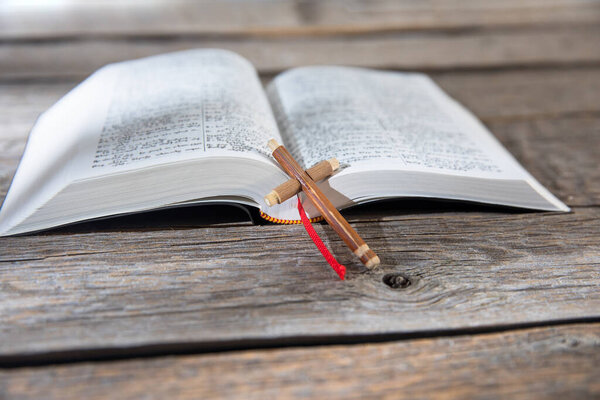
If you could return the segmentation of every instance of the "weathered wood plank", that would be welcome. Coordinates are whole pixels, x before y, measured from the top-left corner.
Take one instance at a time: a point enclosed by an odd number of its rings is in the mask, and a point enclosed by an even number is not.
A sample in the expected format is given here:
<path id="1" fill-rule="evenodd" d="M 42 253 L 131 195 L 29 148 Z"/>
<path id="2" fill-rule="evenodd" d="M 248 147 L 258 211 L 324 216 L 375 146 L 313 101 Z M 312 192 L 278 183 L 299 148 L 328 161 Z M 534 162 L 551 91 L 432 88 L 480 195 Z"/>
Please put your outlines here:
<path id="1" fill-rule="evenodd" d="M 33 7 L 29 4 L 22 5 L 17 2 L 0 8 L 0 38 L 7 39 L 40 38 L 91 35 L 172 35 L 211 34 L 230 35 L 339 34 L 363 32 L 377 32 L 397 30 L 460 29 L 499 27 L 534 26 L 553 24 L 590 24 L 600 22 L 600 7 L 597 1 L 545 0 L 515 0 L 496 2 L 482 2 L 478 0 L 435 0 L 424 3 L 407 0 L 379 0 L 366 2 L 334 0 L 296 0 L 264 1 L 256 0 L 234 1 L 179 1 L 152 1 L 152 8 L 143 2 L 125 2 L 113 1 L 93 2 L 85 1 L 69 3 L 69 7 L 54 7 L 50 4 L 43 7 Z"/>
<path id="2" fill-rule="evenodd" d="M 336 337 L 390 333 L 397 334 L 580 318 L 600 317 L 600 242 L 600 208 L 578 208 L 572 214 L 434 211 L 416 214 L 406 209 L 386 212 L 386 222 L 354 222 L 355 227 L 382 259 L 383 267 L 367 274 L 328 226 L 315 226 L 329 247 L 349 269 L 348 281 L 339 281 L 316 250 L 301 226 L 268 226 L 130 231 L 112 228 L 81 232 L 69 231 L 0 239 L 2 287 L 0 294 L 0 318 L 1 324 L 0 358 L 96 348 L 110 349 L 170 343 L 212 347 L 237 341 L 254 340 L 275 342 L 293 338 Z M 392 289 L 381 281 L 387 273 L 405 273 L 412 283 L 405 289 Z"/>
<path id="3" fill-rule="evenodd" d="M 522 119 L 523 120 L 588 114 L 597 115 L 600 110 L 600 68 L 565 68 L 563 69 L 541 69 L 502 71 L 471 71 L 439 73 L 431 73 L 432 77 L 446 92 L 464 105 L 486 123 L 501 122 L 508 120 Z"/>
<path id="4" fill-rule="evenodd" d="M 131 398 L 184 399 L 211 398 L 238 399 L 298 399 L 312 398 L 345 399 L 383 398 L 396 399 L 507 399 L 587 399 L 600 397 L 600 323 L 530 329 L 483 335 L 414 340 L 376 344 L 235 352 L 194 356 L 171 357 L 103 363 L 88 363 L 38 368 L 26 368 L 0 372 L 0 397 L 30 399 L 80 399 Z"/>
<path id="5" fill-rule="evenodd" d="M 98 39 L 7 43 L 0 47 L 0 79 L 39 77 L 83 77 L 104 65 L 113 62 L 191 48 L 224 48 L 238 53 L 250 60 L 260 72 L 274 72 L 297 66 L 316 64 L 340 64 L 384 68 L 415 69 L 493 68 L 502 67 L 589 64 L 597 65 L 600 60 L 600 25 L 579 27 L 561 27 L 500 31 L 467 31 L 450 35 L 443 33 L 417 34 L 413 33 L 311 38 L 253 37 L 234 40 L 216 37 L 198 38 L 182 37 L 162 38 Z"/>

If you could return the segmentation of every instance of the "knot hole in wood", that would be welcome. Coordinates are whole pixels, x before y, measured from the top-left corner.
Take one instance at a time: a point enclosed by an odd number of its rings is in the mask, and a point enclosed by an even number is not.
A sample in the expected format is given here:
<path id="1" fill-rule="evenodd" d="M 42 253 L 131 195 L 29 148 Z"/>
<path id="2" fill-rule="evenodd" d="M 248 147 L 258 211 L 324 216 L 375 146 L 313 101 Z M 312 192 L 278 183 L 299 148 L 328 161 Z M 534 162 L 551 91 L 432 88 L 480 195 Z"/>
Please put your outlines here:
<path id="1" fill-rule="evenodd" d="M 405 275 L 401 273 L 393 273 L 384 275 L 382 279 L 383 283 L 393 289 L 403 289 L 409 287 L 412 283 L 410 279 Z"/>

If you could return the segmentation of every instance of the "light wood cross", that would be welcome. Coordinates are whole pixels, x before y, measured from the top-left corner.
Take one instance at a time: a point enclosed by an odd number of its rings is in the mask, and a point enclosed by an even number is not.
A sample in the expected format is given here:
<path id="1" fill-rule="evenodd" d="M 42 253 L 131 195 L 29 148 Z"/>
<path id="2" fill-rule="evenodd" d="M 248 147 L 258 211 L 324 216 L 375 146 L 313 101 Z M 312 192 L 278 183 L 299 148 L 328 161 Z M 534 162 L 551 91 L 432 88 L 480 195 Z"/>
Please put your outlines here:
<path id="1" fill-rule="evenodd" d="M 318 187 L 314 181 L 329 177 L 339 166 L 339 162 L 335 159 L 323 161 L 306 171 L 302 168 L 286 149 L 275 140 L 271 139 L 268 144 L 273 156 L 291 179 L 270 192 L 265 198 L 268 205 L 272 205 L 280 203 L 302 191 L 314 205 L 328 223 L 342 239 L 350 249 L 361 261 L 370 270 L 380 264 L 380 259 L 343 217 L 330 201 Z"/>

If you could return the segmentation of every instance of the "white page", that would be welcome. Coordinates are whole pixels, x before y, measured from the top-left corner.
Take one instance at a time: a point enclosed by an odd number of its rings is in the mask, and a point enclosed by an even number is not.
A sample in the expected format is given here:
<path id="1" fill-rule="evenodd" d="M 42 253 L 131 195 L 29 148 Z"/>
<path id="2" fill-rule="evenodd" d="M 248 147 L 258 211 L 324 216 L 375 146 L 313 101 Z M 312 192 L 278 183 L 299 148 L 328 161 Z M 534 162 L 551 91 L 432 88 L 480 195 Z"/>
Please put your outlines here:
<path id="1" fill-rule="evenodd" d="M 266 142 L 273 137 L 280 137 L 271 109 L 254 68 L 248 61 L 233 53 L 223 50 L 195 50 L 158 56 L 114 65 L 119 71 L 107 116 L 91 164 L 95 174 L 99 169 L 102 173 L 119 171 L 167 162 L 213 155 L 229 151 L 239 155 L 252 154 L 268 157 Z"/>
<path id="2" fill-rule="evenodd" d="M 280 74 L 269 86 L 268 95 L 276 114 L 284 141 L 292 153 L 307 168 L 324 159 L 337 157 L 344 168 L 328 181 L 341 197 L 347 196 L 355 201 L 365 201 L 384 197 L 409 195 L 463 199 L 534 208 L 568 211 L 567 207 L 544 188 L 520 165 L 478 120 L 459 104 L 444 93 L 433 81 L 423 74 L 390 72 L 344 67 L 321 66 L 297 68 Z M 353 198 L 348 191 L 348 177 L 355 173 L 372 173 L 361 185 L 364 189 L 372 188 L 383 171 L 404 172 L 404 176 L 420 175 L 423 181 L 402 185 L 393 183 L 403 181 L 398 174 L 395 180 Z M 489 180 L 488 184 L 495 182 L 497 190 L 482 195 L 472 188 L 484 179 Z M 514 182 L 509 190 L 517 190 L 512 200 L 506 198 L 506 182 Z M 464 186 L 443 189 L 447 183 L 461 181 Z M 428 186 L 426 182 L 434 175 L 439 183 Z"/>
<path id="3" fill-rule="evenodd" d="M 90 153 L 95 144 L 95 140 L 103 123 L 109 102 L 112 74 L 99 71 L 71 91 L 40 116 L 30 133 L 26 147 L 6 197 L 0 210 L 0 234 L 17 224 L 83 172 L 73 167 L 81 158 L 81 154 Z"/>
<path id="4" fill-rule="evenodd" d="M 305 166 L 311 166 L 323 159 L 337 157 L 342 164 L 352 165 L 354 170 L 387 168 L 407 170 L 438 172 L 451 174 L 512 179 L 522 176 L 522 171 L 509 155 L 483 127 L 437 87 L 429 78 L 422 74 L 385 72 L 343 67 L 306 67 L 288 71 L 277 77 L 269 89 L 269 95 L 277 110 L 284 138 L 294 156 L 301 160 Z"/>
<path id="5" fill-rule="evenodd" d="M 0 213 L 0 233 L 17 224 L 74 181 L 192 159 L 216 155 L 253 158 L 272 165 L 266 145 L 269 138 L 281 138 L 269 104 L 255 70 L 248 61 L 230 51 L 209 49 L 180 52 L 109 65 L 99 70 L 78 86 L 42 115 L 32 130 L 27 146 Z"/>

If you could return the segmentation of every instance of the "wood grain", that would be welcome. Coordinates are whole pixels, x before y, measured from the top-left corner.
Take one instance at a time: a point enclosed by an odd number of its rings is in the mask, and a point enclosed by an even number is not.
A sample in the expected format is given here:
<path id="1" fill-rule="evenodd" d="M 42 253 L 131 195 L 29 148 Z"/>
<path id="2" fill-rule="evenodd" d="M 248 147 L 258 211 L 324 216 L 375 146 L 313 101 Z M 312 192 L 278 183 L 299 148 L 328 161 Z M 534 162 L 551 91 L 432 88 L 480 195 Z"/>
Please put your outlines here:
<path id="1" fill-rule="evenodd" d="M 377 0 L 368 2 L 335 0 L 285 0 L 273 1 L 249 0 L 232 2 L 179 0 L 175 1 L 153 1 L 150 8 L 146 3 L 109 1 L 99 2 L 71 1 L 68 8 L 47 6 L 37 8 L 16 3 L 0 8 L 0 39 L 43 39 L 93 36 L 192 35 L 299 35 L 365 33 L 408 30 L 450 30 L 479 28 L 591 24 L 600 21 L 600 7 L 596 1 L 538 0 L 515 0 L 496 2 L 484 2 L 477 0 L 437 0 L 416 3 L 409 0 Z"/>
<path id="2" fill-rule="evenodd" d="M 0 372 L 0 397 L 26 399 L 44 399 L 167 398 L 190 399 L 205 398 L 242 399 L 304 399 L 308 398 L 335 399 L 507 399 L 587 399 L 600 397 L 600 323 L 530 329 L 492 334 L 415 340 L 351 346 L 334 346 L 172 357 L 104 363 L 87 363 L 72 365 L 21 369 Z"/>
<path id="3" fill-rule="evenodd" d="M 253 340 L 273 343 L 330 336 L 339 337 L 392 333 L 396 334 L 495 326 L 567 319 L 599 317 L 600 208 L 577 208 L 573 214 L 446 211 L 411 212 L 406 206 L 395 210 L 385 210 L 385 221 L 380 222 L 355 215 L 353 225 L 381 257 L 382 267 L 367 274 L 327 225 L 316 225 L 316 230 L 348 270 L 347 281 L 339 281 L 323 261 L 301 226 L 258 226 L 227 228 L 128 230 L 111 227 L 59 232 L 0 239 L 2 287 L 0 294 L 0 318 L 2 325 L 0 359 L 99 348 L 107 352 L 124 347 L 176 343 L 187 346 L 215 348 L 238 341 Z M 382 283 L 385 273 L 404 273 L 412 280 L 408 289 L 394 290 Z"/>
<path id="4" fill-rule="evenodd" d="M 449 35 L 445 33 L 418 34 L 412 33 L 394 33 L 377 35 L 304 37 L 290 39 L 285 37 L 247 37 L 242 40 L 214 37 L 135 38 L 131 39 L 90 39 L 31 42 L 8 42 L 0 47 L 0 80 L 39 77 L 52 78 L 63 77 L 80 78 L 88 75 L 105 64 L 168 52 L 196 48 L 221 48 L 231 50 L 247 58 L 261 72 L 275 72 L 298 66 L 318 64 L 349 65 L 378 68 L 443 70 L 460 69 L 522 67 L 557 65 L 597 65 L 600 61 L 600 26 L 596 24 L 591 26 L 487 31 L 467 31 Z"/>
<path id="5" fill-rule="evenodd" d="M 432 77 L 448 94 L 455 98 L 486 123 L 507 121 L 562 117 L 567 116 L 596 115 L 600 112 L 600 69 L 596 68 L 574 67 L 576 68 L 548 68 L 520 69 L 509 71 L 452 71 L 444 73 L 433 73 Z"/>

